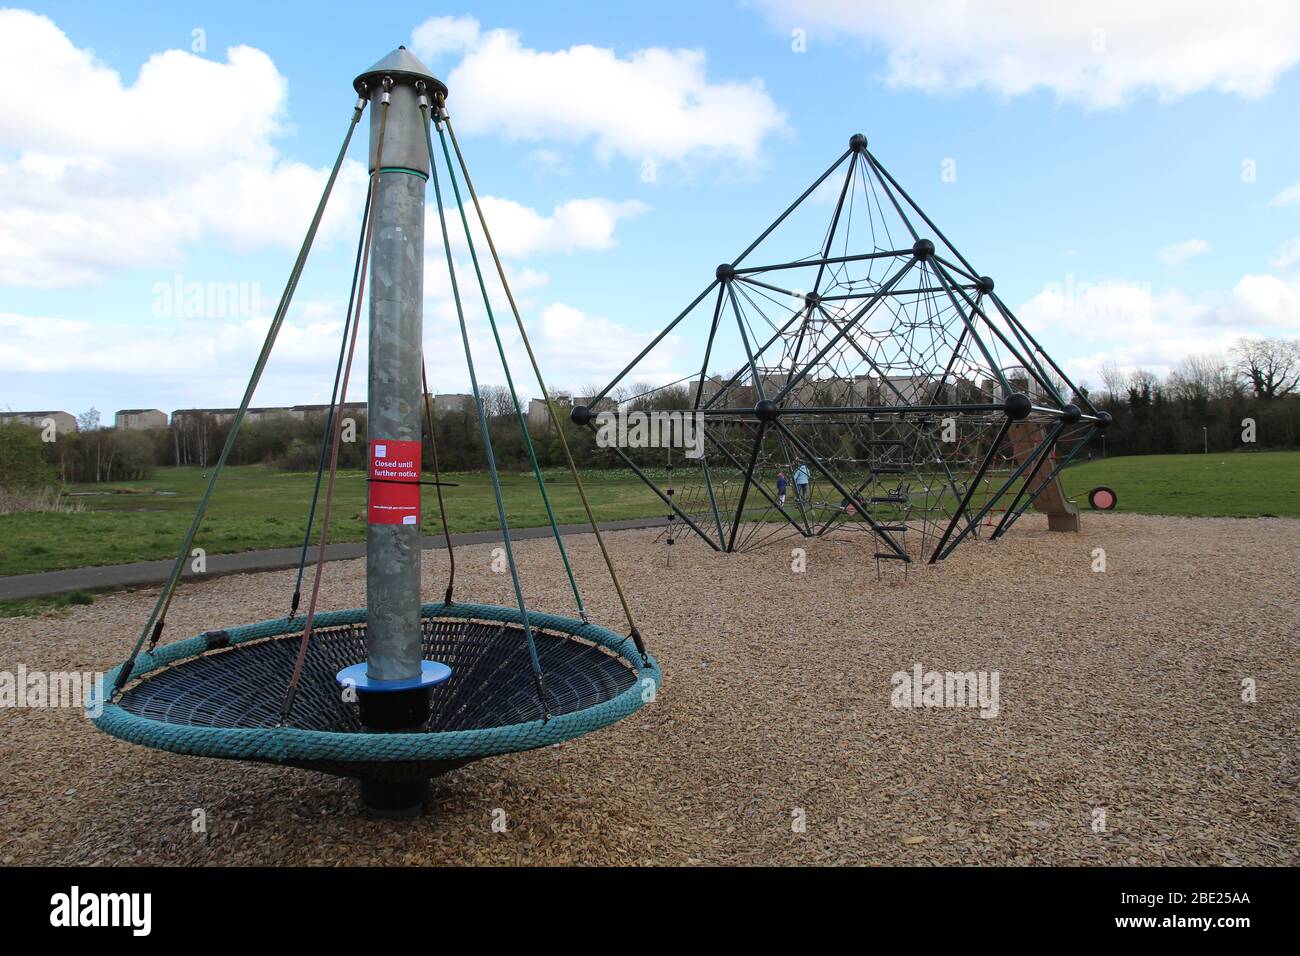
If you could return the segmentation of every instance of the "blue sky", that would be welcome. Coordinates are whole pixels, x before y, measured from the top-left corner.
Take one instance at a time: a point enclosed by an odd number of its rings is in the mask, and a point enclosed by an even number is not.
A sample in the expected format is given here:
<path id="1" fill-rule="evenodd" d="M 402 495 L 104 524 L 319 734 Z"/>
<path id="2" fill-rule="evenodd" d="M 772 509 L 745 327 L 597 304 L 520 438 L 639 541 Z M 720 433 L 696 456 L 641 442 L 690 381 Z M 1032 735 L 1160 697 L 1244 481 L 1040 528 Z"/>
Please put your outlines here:
<path id="1" fill-rule="evenodd" d="M 413 48 L 451 87 L 449 107 L 518 288 L 552 385 L 574 388 L 603 382 L 843 150 L 851 132 L 866 132 L 875 154 L 1076 377 L 1098 386 L 1102 364 L 1167 372 L 1183 355 L 1220 352 L 1238 335 L 1300 333 L 1300 27 L 1294 4 L 1094 3 L 1069 14 L 1040 4 L 997 4 L 971 16 L 961 4 L 851 3 L 766 1 L 740 4 L 628 3 L 598 17 L 590 4 L 378 5 L 346 20 L 316 4 L 44 4 L 0 12 L 0 73 L 7 89 L 28 91 L 0 104 L 0 408 L 71 410 L 235 404 L 352 105 L 351 78 L 401 42 Z M 327 398 L 365 177 L 358 166 L 344 174 L 337 208 L 309 265 L 284 339 L 256 397 L 260 405 Z M 431 241 L 425 343 L 434 391 L 464 390 L 464 365 Z M 255 315 L 160 315 L 159 297 L 180 275 L 182 282 L 238 283 L 261 292 Z M 688 367 L 703 344 L 685 336 L 650 378 Z M 485 381 L 501 381 L 480 328 L 475 340 Z"/>

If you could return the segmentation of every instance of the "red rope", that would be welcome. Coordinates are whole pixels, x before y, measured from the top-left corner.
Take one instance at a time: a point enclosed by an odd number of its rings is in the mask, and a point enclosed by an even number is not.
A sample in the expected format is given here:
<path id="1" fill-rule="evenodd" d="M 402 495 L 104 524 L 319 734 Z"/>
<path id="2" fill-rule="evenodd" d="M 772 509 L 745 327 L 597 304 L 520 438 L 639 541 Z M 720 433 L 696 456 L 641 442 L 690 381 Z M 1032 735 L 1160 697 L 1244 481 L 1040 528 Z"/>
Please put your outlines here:
<path id="1" fill-rule="evenodd" d="M 346 406 L 346 398 L 357 338 L 369 259 L 373 241 L 373 230 L 378 204 L 379 180 L 389 104 L 384 102 L 373 177 L 373 193 L 375 198 L 370 207 L 356 303 L 345 367 L 333 421 L 333 432 L 329 474 L 322 516 L 322 528 L 310 599 L 303 632 L 293 670 L 282 707 L 281 720 L 286 719 L 291 711 L 313 628 L 324 564 L 341 441 L 342 423 L 342 411 Z"/>

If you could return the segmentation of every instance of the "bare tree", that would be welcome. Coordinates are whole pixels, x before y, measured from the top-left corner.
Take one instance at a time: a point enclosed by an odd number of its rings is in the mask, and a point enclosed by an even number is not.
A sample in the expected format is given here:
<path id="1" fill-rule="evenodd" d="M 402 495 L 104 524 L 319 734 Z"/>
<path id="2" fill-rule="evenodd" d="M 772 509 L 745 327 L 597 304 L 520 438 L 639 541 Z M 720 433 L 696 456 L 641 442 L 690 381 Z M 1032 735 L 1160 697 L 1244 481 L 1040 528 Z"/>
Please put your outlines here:
<path id="1" fill-rule="evenodd" d="M 1099 370 L 1105 392 L 1113 398 L 1121 397 L 1128 385 L 1128 375 L 1121 370 L 1117 363 L 1112 360 L 1103 364 Z"/>
<path id="2" fill-rule="evenodd" d="M 1261 400 L 1272 400 L 1292 393 L 1300 383 L 1300 339 L 1242 337 L 1231 349 L 1236 361 L 1236 370 Z"/>
<path id="3" fill-rule="evenodd" d="M 489 385 L 480 385 L 480 394 L 486 415 L 490 418 L 497 418 L 514 415 L 514 407 L 512 398 L 509 388 L 503 385 Z"/>
<path id="4" fill-rule="evenodd" d="M 1225 383 L 1232 378 L 1227 360 L 1223 356 L 1205 354 L 1186 356 L 1171 373 L 1166 386 L 1175 399 L 1190 401 L 1204 401 L 1221 395 Z"/>

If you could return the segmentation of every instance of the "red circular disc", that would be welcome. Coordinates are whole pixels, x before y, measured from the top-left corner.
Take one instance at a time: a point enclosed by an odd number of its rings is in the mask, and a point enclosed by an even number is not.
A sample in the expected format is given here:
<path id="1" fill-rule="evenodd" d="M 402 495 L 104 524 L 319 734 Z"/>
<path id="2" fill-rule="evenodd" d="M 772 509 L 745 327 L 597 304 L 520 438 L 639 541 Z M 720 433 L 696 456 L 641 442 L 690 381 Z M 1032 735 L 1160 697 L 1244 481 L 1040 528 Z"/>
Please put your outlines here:
<path id="1" fill-rule="evenodd" d="M 1100 487 L 1092 490 L 1089 495 L 1089 504 L 1095 510 L 1113 510 L 1117 502 L 1117 496 L 1110 488 Z"/>

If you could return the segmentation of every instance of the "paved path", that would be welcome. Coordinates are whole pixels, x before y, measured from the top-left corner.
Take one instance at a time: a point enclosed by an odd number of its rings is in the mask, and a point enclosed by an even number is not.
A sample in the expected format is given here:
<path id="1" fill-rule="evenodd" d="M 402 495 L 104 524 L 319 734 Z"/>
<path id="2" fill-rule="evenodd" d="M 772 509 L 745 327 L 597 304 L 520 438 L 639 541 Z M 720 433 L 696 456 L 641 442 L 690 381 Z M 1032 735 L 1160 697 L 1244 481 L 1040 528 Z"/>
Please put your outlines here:
<path id="1" fill-rule="evenodd" d="M 162 584 L 170 572 L 173 559 L 83 568 L 0 577 L 0 600 L 20 600 L 72 591 Z M 205 577 L 297 567 L 301 548 L 293 547 L 208 556 Z M 329 544 L 326 550 L 326 561 L 360 558 L 366 553 L 364 541 Z M 600 522 L 602 532 L 663 526 L 668 521 L 661 517 Z M 502 540 L 499 531 L 452 534 L 453 545 L 485 544 Z M 552 534 L 548 525 L 542 527 L 511 529 L 512 540 L 548 537 Z M 558 526 L 563 535 L 590 533 L 590 524 L 570 524 Z M 423 539 L 425 549 L 443 547 L 443 538 L 430 536 Z M 308 555 L 308 565 L 314 565 L 317 549 L 311 548 Z M 187 563 L 183 578 L 192 577 Z"/>

